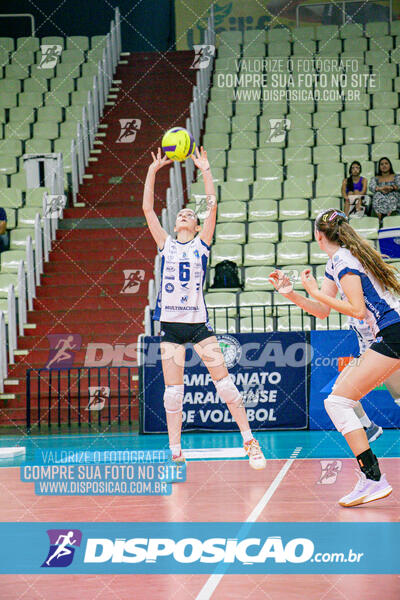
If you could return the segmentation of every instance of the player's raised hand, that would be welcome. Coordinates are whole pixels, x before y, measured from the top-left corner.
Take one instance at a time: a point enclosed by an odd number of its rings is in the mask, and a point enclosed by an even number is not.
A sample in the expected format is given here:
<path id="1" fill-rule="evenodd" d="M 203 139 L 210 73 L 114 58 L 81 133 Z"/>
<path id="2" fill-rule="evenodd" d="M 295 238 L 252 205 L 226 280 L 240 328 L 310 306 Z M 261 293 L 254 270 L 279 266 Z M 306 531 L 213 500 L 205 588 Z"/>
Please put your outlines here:
<path id="1" fill-rule="evenodd" d="M 319 290 L 317 282 L 314 277 L 311 271 L 311 269 L 305 269 L 301 274 L 301 279 L 304 289 L 312 296 L 315 292 Z"/>
<path id="2" fill-rule="evenodd" d="M 191 157 L 193 161 L 197 168 L 198 168 L 203 172 L 209 170 L 210 168 L 209 162 L 207 156 L 207 152 L 203 149 L 205 148 L 201 147 L 201 151 L 196 147 L 195 151 L 195 155 L 192 155 Z"/>
<path id="3" fill-rule="evenodd" d="M 157 155 L 155 155 L 152 151 L 151 153 L 153 160 L 149 167 L 149 170 L 156 172 L 163 167 L 168 164 L 172 164 L 172 160 L 168 159 L 168 158 L 165 154 L 162 158 L 161 152 L 161 148 L 159 147 L 157 151 Z"/>
<path id="4" fill-rule="evenodd" d="M 287 275 L 282 271 L 276 268 L 268 277 L 269 282 L 274 286 L 277 291 L 284 295 L 291 293 L 293 290 L 293 285 L 291 281 Z"/>

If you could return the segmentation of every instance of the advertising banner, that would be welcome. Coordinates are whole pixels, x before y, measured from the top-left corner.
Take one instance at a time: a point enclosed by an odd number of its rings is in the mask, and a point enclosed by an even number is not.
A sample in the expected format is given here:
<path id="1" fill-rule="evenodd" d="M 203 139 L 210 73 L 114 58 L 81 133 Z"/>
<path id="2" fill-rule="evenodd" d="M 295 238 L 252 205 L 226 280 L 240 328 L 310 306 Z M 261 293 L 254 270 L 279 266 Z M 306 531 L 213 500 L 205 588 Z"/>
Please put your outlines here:
<path id="1" fill-rule="evenodd" d="M 252 430 L 302 429 L 307 428 L 308 421 L 307 408 L 307 366 L 310 360 L 310 349 L 304 332 L 217 335 L 230 375 L 242 394 L 249 422 Z M 187 346 L 184 375 L 183 430 L 237 431 L 237 427 L 226 405 L 217 394 L 210 375 L 191 346 Z M 141 432 L 146 433 L 166 433 L 165 411 L 163 406 L 164 384 L 161 362 L 159 337 L 144 337 L 143 357 L 144 363 L 141 380 Z"/>
<path id="2" fill-rule="evenodd" d="M 168 523 L 158 522 L 136 523 L 85 522 L 71 523 L 16 523 L 0 523 L 0 531 L 3 543 L 0 549 L 0 573 L 17 574 L 109 574 L 201 574 L 280 574 L 398 574 L 398 557 L 393 550 L 397 543 L 400 525 L 396 523 L 363 523 L 305 522 L 301 523 L 283 522 L 242 524 L 233 522 L 225 523 Z"/>
<path id="3" fill-rule="evenodd" d="M 298 6 L 304 4 L 303 0 L 294 0 L 290 2 L 286 0 L 248 0 L 244 2 L 240 0 L 214 2 L 215 28 L 217 34 L 223 31 L 237 30 L 241 31 L 266 29 L 285 26 L 291 28 L 296 26 L 296 14 Z M 192 49 L 193 44 L 204 43 L 204 32 L 207 27 L 207 21 L 212 0 L 196 0 L 196 3 L 189 3 L 185 0 L 175 0 L 176 50 L 183 50 Z M 341 24 L 343 20 L 342 8 L 332 3 L 321 4 L 320 0 L 309 0 L 308 5 L 300 10 L 300 24 L 306 26 L 317 24 Z M 347 7 L 347 16 L 362 27 L 365 22 L 389 20 L 389 4 L 387 0 L 375 0 L 367 2 L 349 3 Z M 398 18 L 400 11 L 400 0 L 394 0 L 392 4 L 393 18 Z"/>

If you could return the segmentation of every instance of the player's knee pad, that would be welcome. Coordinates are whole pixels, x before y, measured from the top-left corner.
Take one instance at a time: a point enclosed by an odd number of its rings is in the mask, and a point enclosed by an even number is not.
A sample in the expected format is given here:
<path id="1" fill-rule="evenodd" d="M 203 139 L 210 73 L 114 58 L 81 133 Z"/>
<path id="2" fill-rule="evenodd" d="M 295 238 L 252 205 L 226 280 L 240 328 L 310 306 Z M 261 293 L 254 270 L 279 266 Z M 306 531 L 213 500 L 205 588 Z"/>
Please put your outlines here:
<path id="1" fill-rule="evenodd" d="M 324 404 L 326 410 L 334 425 L 338 431 L 344 435 L 351 432 L 363 428 L 360 421 L 354 410 L 354 408 L 359 402 L 347 398 L 331 394 L 325 399 Z"/>
<path id="2" fill-rule="evenodd" d="M 166 386 L 164 394 L 164 406 L 167 413 L 177 413 L 182 412 L 183 402 L 184 388 L 184 384 L 178 385 L 172 385 Z"/>
<path id="3" fill-rule="evenodd" d="M 236 406 L 240 406 L 242 402 L 242 398 L 240 393 L 236 386 L 229 375 L 224 378 L 218 381 L 214 381 L 215 386 L 218 393 L 224 402 L 228 405 Z"/>

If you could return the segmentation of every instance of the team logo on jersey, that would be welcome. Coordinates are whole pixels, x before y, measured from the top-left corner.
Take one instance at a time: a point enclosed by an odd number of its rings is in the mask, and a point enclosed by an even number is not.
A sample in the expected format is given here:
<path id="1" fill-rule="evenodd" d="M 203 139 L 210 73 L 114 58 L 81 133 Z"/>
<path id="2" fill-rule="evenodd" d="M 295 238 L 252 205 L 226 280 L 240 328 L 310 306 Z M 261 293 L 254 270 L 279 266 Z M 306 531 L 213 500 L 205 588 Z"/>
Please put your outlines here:
<path id="1" fill-rule="evenodd" d="M 224 357 L 225 362 L 228 369 L 233 367 L 240 359 L 242 352 L 241 346 L 237 339 L 229 335 L 224 334 L 222 335 L 217 335 L 218 342 Z"/>
<path id="2" fill-rule="evenodd" d="M 173 284 L 171 283 L 167 283 L 165 286 L 165 291 L 169 293 L 172 293 L 174 290 L 175 289 Z"/>
<path id="3" fill-rule="evenodd" d="M 196 258 L 200 258 L 199 252 L 196 248 L 193 253 Z"/>
<path id="4" fill-rule="evenodd" d="M 188 300 L 188 296 L 184 296 L 182 297 L 181 298 L 181 303 L 183 304 L 187 302 Z"/>

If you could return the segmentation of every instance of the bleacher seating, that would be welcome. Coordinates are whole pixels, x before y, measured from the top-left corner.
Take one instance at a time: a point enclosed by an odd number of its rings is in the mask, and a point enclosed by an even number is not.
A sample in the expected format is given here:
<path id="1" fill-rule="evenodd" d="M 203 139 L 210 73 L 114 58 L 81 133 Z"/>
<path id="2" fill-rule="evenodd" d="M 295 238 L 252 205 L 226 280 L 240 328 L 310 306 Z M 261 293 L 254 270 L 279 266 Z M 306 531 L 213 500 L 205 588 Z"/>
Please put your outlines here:
<path id="1" fill-rule="evenodd" d="M 6 297 L 8 283 L 16 283 L 18 261 L 25 258 L 26 238 L 30 234 L 34 243 L 34 226 L 36 213 L 42 214 L 43 195 L 47 188 L 27 189 L 26 177 L 22 158 L 24 154 L 55 152 L 62 152 L 66 177 L 64 189 L 68 190 L 68 175 L 71 171 L 71 140 L 76 138 L 77 124 L 82 118 L 82 107 L 87 103 L 88 91 L 93 84 L 93 76 L 98 70 L 98 62 L 102 55 L 106 41 L 105 36 L 95 36 L 90 39 L 84 36 L 72 36 L 67 38 L 57 37 L 26 37 L 15 39 L 8 37 L 0 37 L 0 204 L 7 212 L 7 228 L 10 234 L 10 251 L 2 253 L 0 263 L 1 295 Z M 43 55 L 40 49 L 41 44 L 59 46 L 60 51 L 55 65 L 49 68 L 42 62 Z M 1 300 L 1 306 L 7 322 L 7 301 Z"/>
<path id="2" fill-rule="evenodd" d="M 244 291 L 236 292 L 236 306 L 229 292 L 229 322 L 218 314 L 218 326 L 223 330 L 228 325 L 232 329 L 233 305 L 237 307 L 237 326 L 240 331 L 268 331 L 272 326 L 271 297 L 276 307 L 283 298 L 277 294 L 270 296 L 271 286 L 266 279 L 273 266 L 302 270 L 309 264 L 321 283 L 327 258 L 313 239 L 312 221 L 323 208 L 341 206 L 341 183 L 353 159 L 362 162 L 362 175 L 370 179 L 375 173 L 376 162 L 384 155 L 392 160 L 395 170 L 400 169 L 399 153 L 400 125 L 399 93 L 400 89 L 400 55 L 396 39 L 399 32 L 399 23 L 380 23 L 348 24 L 341 26 L 330 25 L 289 29 L 281 27 L 270 30 L 228 31 L 220 34 L 203 140 L 216 180 L 219 202 L 217 224 L 207 283 L 213 282 L 213 267 L 222 259 L 234 260 L 240 268 Z M 239 99 L 239 93 L 245 93 L 243 82 L 238 79 L 236 87 L 220 87 L 218 78 L 228 73 L 240 76 L 241 61 L 271 58 L 293 59 L 293 74 L 297 68 L 295 59 L 316 57 L 344 59 L 358 57 L 360 73 L 377 73 L 376 85 L 370 80 L 360 91 L 358 102 L 345 97 L 328 101 L 298 102 L 294 100 L 270 101 L 262 98 Z M 380 221 L 374 216 L 351 220 L 352 224 L 360 234 L 376 245 Z M 289 325 L 288 316 L 276 309 L 277 328 L 309 329 L 312 323 L 307 316 L 294 313 Z M 280 136 L 271 135 L 271 119 L 289 120 L 291 126 Z M 333 312 L 328 323 L 316 322 L 317 329 L 339 328 L 343 320 Z M 192 185 L 189 206 L 195 208 L 195 194 L 204 194 L 202 181 Z M 226 298 L 209 290 L 206 302 L 216 310 L 215 304 Z M 384 218 L 383 226 L 398 226 L 400 217 L 393 216 Z"/>

